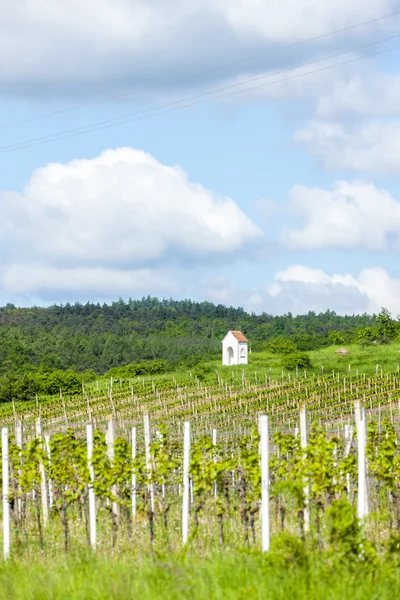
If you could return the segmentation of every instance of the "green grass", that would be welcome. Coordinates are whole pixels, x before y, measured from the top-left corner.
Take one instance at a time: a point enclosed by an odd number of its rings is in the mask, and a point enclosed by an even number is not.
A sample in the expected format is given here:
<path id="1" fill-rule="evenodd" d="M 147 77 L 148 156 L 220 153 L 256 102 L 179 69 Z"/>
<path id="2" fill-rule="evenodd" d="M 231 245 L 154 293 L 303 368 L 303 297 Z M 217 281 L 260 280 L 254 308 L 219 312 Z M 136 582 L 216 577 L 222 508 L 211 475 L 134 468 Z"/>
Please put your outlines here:
<path id="1" fill-rule="evenodd" d="M 338 355 L 335 351 L 342 346 L 331 346 L 307 352 L 310 357 L 312 366 L 307 372 L 308 376 L 314 374 L 321 375 L 323 366 L 325 375 L 331 375 L 333 370 L 337 373 L 355 375 L 358 369 L 359 374 L 375 375 L 377 363 L 380 372 L 381 368 L 384 373 L 397 371 L 400 364 L 400 343 L 393 343 L 389 345 L 373 345 L 362 348 L 357 345 L 345 345 L 350 355 Z M 265 352 L 254 352 L 249 355 L 249 365 L 223 366 L 220 360 L 204 363 L 212 370 L 207 379 L 215 379 L 215 371 L 219 372 L 223 379 L 228 381 L 232 374 L 238 379 L 244 369 L 246 378 L 254 380 L 256 371 L 260 383 L 266 374 L 279 379 L 284 369 L 284 375 L 287 379 L 288 373 L 282 366 L 283 356 Z M 179 379 L 187 378 L 190 368 L 182 372 L 170 373 L 167 377 L 174 375 Z M 299 370 L 300 377 L 304 374 L 304 370 Z"/>
<path id="2" fill-rule="evenodd" d="M 321 374 L 323 365 L 325 374 L 328 374 L 335 370 L 335 372 L 348 373 L 348 369 L 350 364 L 350 373 L 355 376 L 357 368 L 360 373 L 365 373 L 371 375 L 375 374 L 376 364 L 385 372 L 390 371 L 395 371 L 400 363 L 400 344 L 394 343 L 389 345 L 369 346 L 362 348 L 357 345 L 347 345 L 346 348 L 349 352 L 349 355 L 337 355 L 336 350 L 341 346 L 331 346 L 312 351 L 307 352 L 311 359 L 312 367 L 307 373 L 312 373 Z M 282 356 L 278 355 L 274 355 L 268 352 L 261 352 L 257 353 L 252 353 L 249 357 L 249 364 L 244 367 L 246 373 L 254 377 L 254 370 L 258 370 L 260 375 L 265 372 L 269 372 L 271 366 L 273 376 L 280 375 L 282 370 Z M 221 372 L 229 371 L 229 369 L 241 369 L 241 367 L 221 367 L 218 363 L 214 363 Z"/>
<path id="3" fill-rule="evenodd" d="M 383 565 L 371 572 L 364 568 L 352 571 L 345 567 L 335 568 L 318 559 L 306 566 L 279 564 L 270 556 L 227 551 L 204 558 L 193 556 L 172 556 L 160 559 L 142 559 L 134 556 L 99 558 L 84 556 L 63 556 L 42 560 L 38 558 L 28 564 L 23 561 L 3 563 L 0 567 L 0 598 L 14 600 L 167 600 L 246 600 L 250 599 L 269 600 L 362 600 L 366 599 L 393 600 L 400 596 L 400 569 L 396 568 L 389 572 Z"/>
<path id="4" fill-rule="evenodd" d="M 358 369 L 359 374 L 376 375 L 376 365 L 385 372 L 396 372 L 400 364 L 400 342 L 386 345 L 370 345 L 362 348 L 358 345 L 346 345 L 349 355 L 337 355 L 335 351 L 342 347 L 338 345 L 326 347 L 320 349 L 307 352 L 311 359 L 312 367 L 306 371 L 308 375 L 321 375 L 323 366 L 325 375 L 332 374 L 333 369 L 336 373 L 355 375 Z M 262 352 L 252 352 L 249 356 L 249 365 L 222 366 L 221 360 L 205 361 L 200 363 L 210 371 L 206 376 L 206 381 L 215 381 L 216 370 L 227 382 L 233 376 L 239 381 L 243 369 L 247 378 L 253 380 L 256 372 L 260 382 L 262 382 L 266 374 L 276 378 L 280 378 L 283 370 L 282 363 L 284 356 L 266 351 Z M 168 380 L 174 376 L 178 381 L 186 381 L 191 371 L 196 373 L 196 369 L 185 368 L 179 371 L 167 373 L 165 376 Z M 164 379 L 164 375 L 144 376 L 145 380 L 155 380 Z M 102 390 L 109 378 L 99 378 L 99 384 Z M 298 375 L 303 375 L 304 371 L 300 370 Z M 288 374 L 286 370 L 284 374 L 287 379 Z M 95 388 L 96 382 L 90 383 Z M 115 384 L 116 389 L 118 385 L 118 379 Z"/>

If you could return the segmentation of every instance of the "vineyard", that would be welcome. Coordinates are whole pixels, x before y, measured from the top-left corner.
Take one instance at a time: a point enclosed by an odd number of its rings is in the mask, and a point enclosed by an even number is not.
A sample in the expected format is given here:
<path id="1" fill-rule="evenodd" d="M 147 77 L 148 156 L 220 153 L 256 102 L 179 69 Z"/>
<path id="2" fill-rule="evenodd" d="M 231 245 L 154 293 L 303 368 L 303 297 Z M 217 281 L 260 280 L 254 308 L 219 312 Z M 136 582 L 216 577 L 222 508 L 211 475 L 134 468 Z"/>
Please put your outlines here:
<path id="1" fill-rule="evenodd" d="M 165 375 L 157 378 L 142 377 L 106 381 L 100 390 L 98 385 L 82 389 L 82 394 L 70 397 L 64 396 L 61 389 L 58 397 L 42 399 L 36 396 L 34 400 L 0 405 L 0 419 L 3 426 L 12 426 L 20 419 L 28 430 L 33 430 L 36 419 L 40 416 L 46 425 L 47 433 L 51 434 L 67 428 L 80 430 L 86 422 L 92 422 L 94 426 L 106 423 L 111 414 L 118 428 L 128 437 L 130 426 L 141 426 L 144 413 L 148 413 L 157 425 L 164 423 L 173 428 L 179 427 L 184 420 L 194 420 L 198 431 L 208 433 L 213 429 L 233 431 L 240 435 L 254 426 L 254 418 L 259 414 L 268 414 L 272 429 L 294 430 L 298 423 L 298 410 L 300 405 L 306 404 L 311 422 L 328 428 L 339 423 L 343 425 L 353 415 L 355 399 L 361 401 L 369 416 L 389 415 L 391 420 L 397 418 L 400 406 L 400 383 L 399 366 L 395 372 L 384 373 L 377 365 L 375 375 L 358 374 L 348 375 L 333 372 L 317 376 L 314 372 L 310 375 L 306 372 L 286 373 L 273 377 L 270 372 L 253 371 L 251 377 L 243 371 L 224 377 L 217 371 L 210 381 L 205 382 L 189 373 L 178 377 Z"/>
<path id="2" fill-rule="evenodd" d="M 57 555 L 73 556 L 86 549 L 100 557 L 130 555 L 141 557 L 173 556 L 180 552 L 206 558 L 220 552 L 260 552 L 281 561 L 300 562 L 308 556 L 324 556 L 328 565 L 353 564 L 368 570 L 383 562 L 396 568 L 400 553 L 400 373 L 384 373 L 377 368 L 375 375 L 309 375 L 304 371 L 273 378 L 269 372 L 224 379 L 217 371 L 212 382 L 205 383 L 189 373 L 178 381 L 174 376 L 144 379 L 108 381 L 105 389 L 83 388 L 80 396 L 64 397 L 61 389 L 57 402 L 38 398 L 30 402 L 2 406 L 0 413 L 2 428 L 2 529 L 4 558 L 15 562 Z"/>

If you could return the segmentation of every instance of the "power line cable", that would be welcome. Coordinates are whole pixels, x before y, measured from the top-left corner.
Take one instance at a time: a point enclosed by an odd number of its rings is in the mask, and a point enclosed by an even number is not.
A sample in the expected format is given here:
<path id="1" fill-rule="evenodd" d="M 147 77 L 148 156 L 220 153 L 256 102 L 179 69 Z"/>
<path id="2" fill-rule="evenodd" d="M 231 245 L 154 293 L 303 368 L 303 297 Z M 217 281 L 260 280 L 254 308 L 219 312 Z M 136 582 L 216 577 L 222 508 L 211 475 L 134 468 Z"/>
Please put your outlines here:
<path id="1" fill-rule="evenodd" d="M 241 64 L 259 58 L 279 53 L 312 42 L 317 41 L 387 19 L 400 15 L 400 10 L 386 15 L 351 25 L 350 26 L 305 39 L 276 49 L 267 51 L 236 60 L 221 64 L 205 69 L 186 74 L 180 77 L 167 80 L 161 83 L 165 85 L 179 82 L 199 75 L 203 75 L 217 70 Z M 149 84 L 139 88 L 118 94 L 104 97 L 99 99 L 47 113 L 31 118 L 0 125 L 1 130 L 25 124 L 66 113 L 71 112 L 106 102 L 137 94 L 143 91 L 158 87 L 160 84 Z"/>
<path id="2" fill-rule="evenodd" d="M 399 37 L 399 34 L 363 46 L 300 65 L 234 84 L 173 102 L 146 109 L 112 119 L 73 129 L 67 130 L 46 136 L 11 145 L 0 147 L 0 154 L 23 149 L 39 145 L 105 129 L 118 125 L 132 122 L 178 110 L 188 108 L 227 97 L 239 94 L 302 77 L 334 68 L 338 66 L 345 65 L 400 49 L 400 45 L 363 56 L 358 57 L 309 71 L 244 89 L 196 101 L 196 99 L 207 95 L 214 94 L 227 89 L 231 89 L 258 80 L 273 76 L 289 70 L 294 70 L 358 50 Z M 189 103 L 181 106 L 175 106 L 189 101 Z M 160 112 L 149 112 L 158 110 Z"/>

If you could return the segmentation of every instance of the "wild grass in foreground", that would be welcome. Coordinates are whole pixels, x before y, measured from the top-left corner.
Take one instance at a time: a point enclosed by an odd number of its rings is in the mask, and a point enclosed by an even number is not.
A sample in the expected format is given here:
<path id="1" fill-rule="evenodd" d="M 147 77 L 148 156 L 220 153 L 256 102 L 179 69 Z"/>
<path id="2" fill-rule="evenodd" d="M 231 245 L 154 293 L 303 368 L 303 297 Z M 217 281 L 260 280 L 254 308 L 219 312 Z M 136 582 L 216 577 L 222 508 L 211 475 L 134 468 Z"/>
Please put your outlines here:
<path id="1" fill-rule="evenodd" d="M 6 600 L 129 600 L 139 598 L 143 600 L 231 600 L 261 599 L 266 600 L 361 600 L 368 599 L 391 600 L 400 596 L 400 568 L 394 564 L 337 566 L 326 556 L 286 556 L 279 552 L 267 554 L 226 551 L 210 555 L 206 558 L 173 554 L 156 558 L 146 558 L 129 555 L 104 558 L 87 555 L 61 556 L 31 562 L 19 561 L 9 561 L 0 565 L 0 598 Z"/>

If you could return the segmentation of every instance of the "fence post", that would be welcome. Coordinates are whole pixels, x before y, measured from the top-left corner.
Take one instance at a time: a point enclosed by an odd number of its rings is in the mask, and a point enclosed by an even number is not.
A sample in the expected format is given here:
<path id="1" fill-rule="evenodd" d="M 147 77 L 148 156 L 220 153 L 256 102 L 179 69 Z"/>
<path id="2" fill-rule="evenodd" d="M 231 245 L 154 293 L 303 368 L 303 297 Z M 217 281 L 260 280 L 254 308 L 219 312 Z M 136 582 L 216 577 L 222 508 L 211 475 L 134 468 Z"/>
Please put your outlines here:
<path id="1" fill-rule="evenodd" d="M 183 460 L 183 491 L 182 514 L 182 540 L 184 545 L 187 544 L 189 527 L 189 475 L 190 453 L 190 422 L 184 422 L 184 437 Z"/>
<path id="2" fill-rule="evenodd" d="M 212 442 L 214 447 L 216 446 L 217 442 L 217 429 L 214 428 L 212 431 Z M 215 481 L 214 488 L 214 496 L 217 497 L 217 484 Z M 216 463 L 217 461 L 217 457 L 214 453 L 213 460 L 213 462 Z"/>
<path id="3" fill-rule="evenodd" d="M 306 407 L 304 404 L 300 406 L 300 444 L 302 449 L 306 448 L 308 444 L 308 431 L 307 414 Z M 308 482 L 307 480 L 304 490 L 305 501 L 304 516 L 304 529 L 306 532 L 309 531 L 310 523 L 309 500 L 310 491 Z"/>
<path id="4" fill-rule="evenodd" d="M 354 411 L 356 430 L 358 436 L 358 431 L 361 418 L 361 404 L 359 400 L 356 400 L 354 403 Z"/>
<path id="5" fill-rule="evenodd" d="M 114 447 L 115 441 L 115 422 L 113 416 L 109 416 L 107 427 L 107 454 L 111 464 L 115 463 L 114 462 L 115 451 Z M 119 507 L 117 502 L 113 500 L 112 505 L 112 511 L 115 516 L 118 516 L 119 512 Z M 112 493 L 115 497 L 117 494 L 117 486 L 114 484 L 112 487 Z"/>
<path id="6" fill-rule="evenodd" d="M 345 459 L 349 456 L 352 444 L 353 436 L 354 429 L 352 425 L 346 424 L 345 427 L 345 440 L 346 444 L 345 449 Z M 350 475 L 348 472 L 346 475 L 346 483 L 347 491 L 349 499 L 350 499 L 351 486 L 350 485 Z"/>
<path id="7" fill-rule="evenodd" d="M 356 425 L 356 429 L 357 437 L 361 436 L 364 441 L 364 456 L 367 438 L 367 433 L 366 416 L 365 409 L 361 407 L 361 403 L 358 400 L 354 402 L 354 408 Z M 369 511 L 368 508 L 368 499 L 367 476 L 367 462 L 365 457 L 364 463 L 365 463 L 364 469 L 365 473 L 364 493 L 365 503 L 364 512 L 364 516 L 367 516 Z M 365 430 L 359 434 L 360 429 Z"/>
<path id="8" fill-rule="evenodd" d="M 90 480 L 88 486 L 89 514 L 90 547 L 94 550 L 96 550 L 97 535 L 96 526 L 96 508 L 94 486 L 94 476 L 93 455 L 93 448 L 94 444 L 93 439 L 93 427 L 92 422 L 86 425 L 87 449 L 88 464 Z"/>
<path id="9" fill-rule="evenodd" d="M 160 431 L 158 429 L 156 432 L 156 439 L 160 442 L 160 446 L 162 449 L 163 443 L 163 437 Z M 162 497 L 164 500 L 165 496 L 165 481 L 163 478 L 163 481 L 161 485 Z"/>
<path id="10" fill-rule="evenodd" d="M 49 434 L 44 436 L 45 444 L 45 448 L 48 458 L 50 464 L 51 462 L 50 439 L 50 438 Z M 51 509 L 53 505 L 53 490 L 52 481 L 49 477 L 48 487 L 49 495 L 49 508 Z"/>
<path id="11" fill-rule="evenodd" d="M 149 482 L 148 484 L 149 488 L 151 508 L 152 512 L 154 512 L 154 487 L 151 481 L 152 468 L 151 451 L 151 434 L 150 417 L 148 413 L 145 413 L 143 417 L 144 421 L 144 431 L 145 447 L 146 465 L 148 478 Z"/>
<path id="12" fill-rule="evenodd" d="M 366 479 L 366 424 L 365 409 L 360 410 L 360 416 L 359 425 L 357 430 L 358 444 L 358 485 L 357 508 L 357 515 L 360 520 L 363 520 L 368 514 L 367 492 Z"/>
<path id="13" fill-rule="evenodd" d="M 268 552 L 270 545 L 270 533 L 269 510 L 269 449 L 268 426 L 268 417 L 265 415 L 261 415 L 259 419 L 260 442 L 261 458 L 261 518 L 262 540 L 262 552 Z"/>
<path id="14" fill-rule="evenodd" d="M 48 522 L 49 514 L 49 510 L 47 488 L 47 481 L 45 468 L 42 459 L 39 465 L 39 470 L 41 478 L 41 497 L 43 516 L 43 522 L 45 526 Z M 42 422 L 41 417 L 36 418 L 36 436 L 40 441 L 43 445 L 43 441 Z"/>
<path id="15" fill-rule="evenodd" d="M 23 449 L 23 425 L 22 420 L 18 420 L 16 424 L 15 437 L 16 435 L 16 444 L 20 451 L 24 450 Z M 18 489 L 17 508 L 18 516 L 21 520 L 22 516 L 22 506 L 21 489 L 21 485 L 22 484 L 18 483 Z M 21 467 L 18 471 L 19 476 L 21 476 Z M 20 464 L 22 468 L 22 455 L 20 460 Z"/>
<path id="16" fill-rule="evenodd" d="M 136 518 L 137 498 L 137 492 L 136 487 L 137 483 L 136 479 L 136 475 L 134 471 L 132 471 L 132 498 L 131 496 L 132 503 L 132 518 Z M 132 427 L 132 464 L 136 458 L 136 437 L 137 439 L 136 431 L 136 427 Z"/>
<path id="17" fill-rule="evenodd" d="M 8 437 L 8 428 L 3 426 L 2 431 L 2 484 L 3 506 L 3 542 L 4 560 L 8 559 L 10 555 L 10 517 L 9 494 L 9 460 Z"/>
<path id="18" fill-rule="evenodd" d="M 22 450 L 23 446 L 23 425 L 21 420 L 18 420 L 16 424 L 16 444 L 19 449 Z"/>

